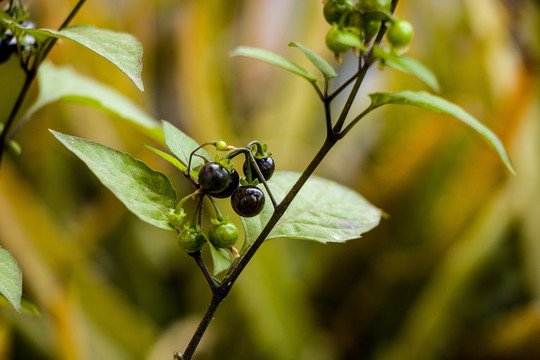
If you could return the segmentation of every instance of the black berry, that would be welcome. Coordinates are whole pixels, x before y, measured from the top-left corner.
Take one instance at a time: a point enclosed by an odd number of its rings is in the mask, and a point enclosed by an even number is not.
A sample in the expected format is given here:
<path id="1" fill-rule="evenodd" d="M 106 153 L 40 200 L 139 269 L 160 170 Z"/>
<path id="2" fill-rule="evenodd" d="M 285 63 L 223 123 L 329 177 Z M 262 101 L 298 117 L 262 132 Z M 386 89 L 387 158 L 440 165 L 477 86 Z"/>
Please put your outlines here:
<path id="1" fill-rule="evenodd" d="M 223 190 L 216 193 L 212 193 L 212 196 L 216 198 L 226 198 L 231 196 L 233 192 L 239 185 L 240 178 L 238 173 L 234 168 L 230 173 L 230 181 L 228 186 Z"/>
<path id="2" fill-rule="evenodd" d="M 240 186 L 234 190 L 231 196 L 231 204 L 235 212 L 239 215 L 243 217 L 252 217 L 257 215 L 263 210 L 265 202 L 265 196 L 261 189 L 254 186 Z"/>
<path id="3" fill-rule="evenodd" d="M 255 162 L 256 162 L 265 180 L 267 181 L 271 178 L 273 174 L 275 169 L 275 165 L 274 161 L 272 157 L 265 158 L 255 158 Z M 256 170 L 251 165 L 251 172 L 252 180 L 258 179 L 257 180 L 261 181 Z M 248 162 L 246 161 L 243 166 L 243 171 L 245 176 L 247 176 L 247 172 Z"/>
<path id="4" fill-rule="evenodd" d="M 208 162 L 202 166 L 199 172 L 199 184 L 201 189 L 211 194 L 218 193 L 227 188 L 230 182 L 230 174 L 228 170 L 220 164 L 213 162 Z"/>

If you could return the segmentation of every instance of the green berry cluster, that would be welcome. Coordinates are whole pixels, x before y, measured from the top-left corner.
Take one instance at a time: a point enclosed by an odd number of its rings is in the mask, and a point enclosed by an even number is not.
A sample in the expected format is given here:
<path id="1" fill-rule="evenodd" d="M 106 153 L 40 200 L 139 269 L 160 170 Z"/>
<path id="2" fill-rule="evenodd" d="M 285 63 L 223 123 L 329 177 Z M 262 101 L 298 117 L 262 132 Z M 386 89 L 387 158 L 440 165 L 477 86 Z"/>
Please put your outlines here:
<path id="1" fill-rule="evenodd" d="M 358 54 L 375 36 L 379 31 L 384 21 L 388 30 L 386 36 L 388 43 L 395 52 L 405 47 L 411 42 L 413 35 L 413 27 L 409 22 L 395 18 L 392 14 L 392 4 L 391 0 L 359 0 L 354 4 L 349 0 L 324 0 L 323 13 L 325 19 L 332 27 L 327 33 L 325 41 L 328 49 L 335 54 L 337 60 L 341 63 L 341 55 L 349 51 L 351 47 L 355 48 L 355 53 Z M 361 44 L 356 46 L 353 44 Z"/>
<path id="2" fill-rule="evenodd" d="M 236 254 L 235 244 L 238 238 L 238 230 L 234 224 L 228 220 L 228 216 L 223 216 L 217 205 L 215 199 L 221 199 L 230 198 L 232 208 L 240 217 L 253 217 L 257 215 L 263 210 L 265 203 L 265 193 L 257 186 L 260 182 L 266 185 L 266 181 L 272 177 L 275 169 L 275 162 L 267 150 L 267 146 L 255 141 L 242 148 L 231 146 L 220 140 L 215 142 L 209 142 L 200 146 L 191 153 L 187 167 L 183 173 L 196 188 L 195 192 L 182 199 L 175 210 L 169 216 L 169 224 L 178 230 L 178 245 L 188 253 L 196 253 L 208 240 L 214 247 L 229 249 Z M 216 213 L 216 219 L 211 219 L 212 224 L 206 236 L 202 229 L 202 206 L 204 197 L 210 199 Z M 198 205 L 191 222 L 181 228 L 185 215 L 182 204 L 189 199 L 199 199 Z M 198 153 L 199 149 L 206 145 L 214 146 L 217 153 L 213 161 Z M 245 157 L 242 167 L 244 177 L 240 176 L 232 161 L 236 157 L 241 155 Z M 203 158 L 204 163 L 194 168 L 191 165 L 195 156 Z"/>

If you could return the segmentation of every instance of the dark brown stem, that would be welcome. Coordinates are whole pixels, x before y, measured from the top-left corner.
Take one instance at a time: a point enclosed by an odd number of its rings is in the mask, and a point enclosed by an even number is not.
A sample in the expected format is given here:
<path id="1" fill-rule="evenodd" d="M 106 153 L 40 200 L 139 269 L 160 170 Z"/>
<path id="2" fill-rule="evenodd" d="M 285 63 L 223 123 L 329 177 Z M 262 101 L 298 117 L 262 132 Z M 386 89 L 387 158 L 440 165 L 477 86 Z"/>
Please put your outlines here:
<path id="1" fill-rule="evenodd" d="M 193 257 L 199 267 L 203 273 L 206 279 L 210 286 L 213 293 L 214 293 L 218 286 L 212 277 L 209 271 L 204 262 L 200 251 L 197 251 L 193 253 L 188 254 L 192 257 Z"/>

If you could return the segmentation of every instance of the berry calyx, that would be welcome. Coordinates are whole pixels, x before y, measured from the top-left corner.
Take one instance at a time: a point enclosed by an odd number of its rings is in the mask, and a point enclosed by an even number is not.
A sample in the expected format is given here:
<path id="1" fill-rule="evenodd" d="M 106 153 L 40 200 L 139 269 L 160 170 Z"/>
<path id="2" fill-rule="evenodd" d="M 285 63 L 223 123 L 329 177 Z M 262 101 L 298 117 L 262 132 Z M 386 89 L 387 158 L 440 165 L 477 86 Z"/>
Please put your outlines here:
<path id="1" fill-rule="evenodd" d="M 220 192 L 225 189 L 229 185 L 230 181 L 230 174 L 228 170 L 220 164 L 215 162 L 208 162 L 203 165 L 199 171 L 198 179 L 199 181 L 200 189 L 207 192 L 211 194 Z"/>
<path id="2" fill-rule="evenodd" d="M 238 230 L 236 226 L 232 223 L 226 220 L 222 221 L 212 220 L 213 224 L 209 231 L 208 237 L 210 242 L 217 248 L 229 248 L 233 246 L 236 242 L 238 238 Z"/>
<path id="3" fill-rule="evenodd" d="M 249 185 L 250 186 L 241 186 L 235 189 L 231 197 L 231 204 L 234 211 L 239 215 L 243 217 L 252 217 L 257 215 L 263 210 L 265 202 L 265 196 L 261 189 L 257 187 Z"/>
<path id="4" fill-rule="evenodd" d="M 240 177 L 237 171 L 233 168 L 230 172 L 230 180 L 229 184 L 225 189 L 215 193 L 211 193 L 212 197 L 219 198 L 226 198 L 231 196 L 233 192 L 239 185 L 240 181 Z"/>
<path id="5" fill-rule="evenodd" d="M 412 39 L 414 34 L 414 30 L 412 24 L 407 21 L 403 20 L 398 20 L 393 23 L 390 27 L 386 34 L 386 37 L 392 48 L 400 49 L 406 46 L 410 43 Z"/>
<path id="6" fill-rule="evenodd" d="M 206 241 L 206 237 L 203 232 L 199 229 L 194 229 L 188 227 L 181 231 L 178 236 L 177 241 L 180 248 L 188 253 L 192 253 L 200 250 Z"/>
<path id="7" fill-rule="evenodd" d="M 260 171 L 264 178 L 267 182 L 272 176 L 274 172 L 275 168 L 275 163 L 272 157 L 267 157 L 265 158 L 255 158 L 255 161 L 258 166 Z M 250 167 L 249 161 L 246 160 L 243 165 L 243 172 L 245 176 L 247 176 L 248 170 L 248 165 L 250 168 L 252 181 L 256 179 L 260 182 L 261 180 L 256 170 L 251 165 Z"/>

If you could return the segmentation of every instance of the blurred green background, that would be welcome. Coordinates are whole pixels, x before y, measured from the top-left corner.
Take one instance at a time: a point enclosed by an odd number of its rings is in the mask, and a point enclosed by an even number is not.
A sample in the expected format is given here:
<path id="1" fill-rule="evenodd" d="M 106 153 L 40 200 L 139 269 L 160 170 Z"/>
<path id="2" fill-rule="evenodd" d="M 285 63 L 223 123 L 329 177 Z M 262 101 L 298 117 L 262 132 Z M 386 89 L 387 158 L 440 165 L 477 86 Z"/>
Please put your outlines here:
<path id="1" fill-rule="evenodd" d="M 317 174 L 352 187 L 389 215 L 378 228 L 342 246 L 283 239 L 266 242 L 216 314 L 195 359 L 327 360 L 340 359 L 414 360 L 435 359 L 540 359 L 540 175 L 538 66 L 540 57 L 540 4 L 534 0 L 475 0 L 459 1 L 401 0 L 395 13 L 414 23 L 416 33 L 409 54 L 433 69 L 442 84 L 442 95 L 466 109 L 498 133 L 509 152 L 519 176 L 510 176 L 495 154 L 478 135 L 452 118 L 409 107 L 385 107 L 364 120 L 325 160 Z M 171 166 L 140 145 L 163 147 L 128 123 L 97 110 L 70 104 L 54 104 L 38 112 L 15 137 L 24 150 L 20 156 L 5 156 L 0 175 L 0 243 L 17 258 L 24 272 L 24 298 L 38 305 L 41 315 L 18 314 L 8 306 L 0 307 L 0 359 L 171 359 L 174 351 L 183 350 L 210 300 L 210 290 L 192 259 L 177 249 L 174 234 L 147 225 L 128 212 L 82 163 L 55 140 L 48 129 L 95 140 L 129 153 L 170 176 L 180 196 L 191 189 Z M 287 48 L 288 41 L 298 41 L 334 61 L 324 46 L 325 24 L 318 0 L 154 0 L 89 0 L 74 22 L 133 34 L 144 44 L 144 94 L 110 63 L 80 46 L 61 40 L 49 56 L 56 65 L 71 64 L 81 73 L 113 86 L 155 117 L 170 121 L 200 142 L 221 139 L 240 146 L 255 138 L 270 145 L 279 170 L 302 171 L 325 137 L 321 103 L 307 82 L 281 70 L 253 60 L 229 57 L 229 51 L 241 44 L 268 48 L 313 70 L 297 49 Z M 367 92 L 425 88 L 418 80 L 390 69 L 382 71 L 372 68 L 353 112 L 357 114 L 367 103 Z M 55 0 L 26 1 L 39 28 L 57 28 L 77 1 Z M 0 117 L 5 120 L 24 77 L 15 60 L 0 66 Z M 354 61 L 349 53 L 340 69 L 344 79 L 352 70 Z"/>

